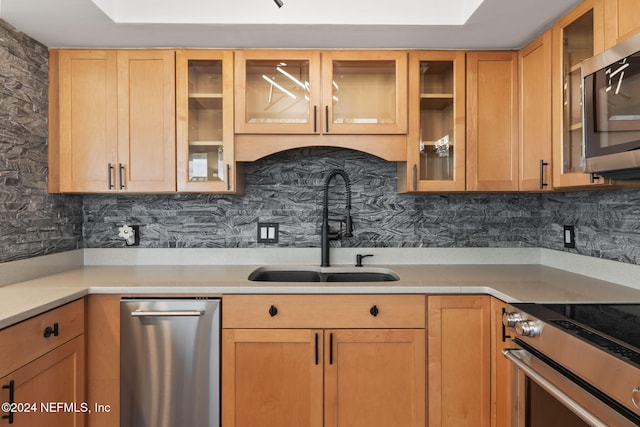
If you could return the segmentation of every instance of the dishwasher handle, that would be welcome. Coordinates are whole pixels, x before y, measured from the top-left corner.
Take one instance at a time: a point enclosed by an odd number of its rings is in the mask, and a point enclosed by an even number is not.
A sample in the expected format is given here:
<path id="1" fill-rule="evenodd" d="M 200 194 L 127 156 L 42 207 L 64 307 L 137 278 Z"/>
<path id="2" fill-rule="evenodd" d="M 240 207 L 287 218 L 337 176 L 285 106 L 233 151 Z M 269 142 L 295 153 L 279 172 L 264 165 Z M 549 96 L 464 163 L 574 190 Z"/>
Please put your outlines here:
<path id="1" fill-rule="evenodd" d="M 203 315 L 205 311 L 197 310 L 171 310 L 161 311 L 151 310 L 147 311 L 143 310 L 138 310 L 131 312 L 131 317 L 198 317 Z"/>

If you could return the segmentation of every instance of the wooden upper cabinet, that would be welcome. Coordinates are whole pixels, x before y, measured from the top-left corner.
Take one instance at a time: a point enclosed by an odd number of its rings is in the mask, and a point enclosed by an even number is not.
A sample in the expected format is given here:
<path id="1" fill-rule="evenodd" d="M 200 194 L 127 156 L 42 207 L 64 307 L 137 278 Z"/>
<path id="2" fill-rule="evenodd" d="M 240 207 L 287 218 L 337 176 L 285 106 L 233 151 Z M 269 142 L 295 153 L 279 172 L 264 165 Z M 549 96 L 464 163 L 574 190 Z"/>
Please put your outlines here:
<path id="1" fill-rule="evenodd" d="M 236 133 L 292 134 L 406 134 L 407 124 L 406 94 L 407 90 L 407 53 L 402 51 L 285 51 L 248 50 L 236 52 L 235 68 Z"/>
<path id="2" fill-rule="evenodd" d="M 101 50 L 73 50 L 63 51 L 51 50 L 49 64 L 50 73 L 49 100 L 49 192 L 101 192 L 110 190 L 109 184 L 113 184 L 112 168 L 117 165 L 117 51 Z"/>
<path id="3" fill-rule="evenodd" d="M 535 191 L 552 190 L 552 117 L 551 108 L 552 104 L 551 77 L 551 30 L 548 30 L 519 52 L 520 114 L 519 187 L 519 191 Z"/>
<path id="4" fill-rule="evenodd" d="M 176 115 L 177 185 L 178 191 L 221 192 L 231 192 L 236 189 L 237 177 L 234 155 L 233 106 L 233 52 L 212 50 L 178 50 L 176 54 Z"/>
<path id="5" fill-rule="evenodd" d="M 601 8 L 594 8 L 594 0 L 586 0 L 554 24 L 552 31 L 552 96 L 553 140 L 553 183 L 556 188 L 577 187 L 606 184 L 602 178 L 594 180 L 590 174 L 583 173 L 583 139 L 581 63 L 602 49 L 601 31 L 595 29 L 601 28 Z"/>
<path id="6" fill-rule="evenodd" d="M 399 191 L 465 191 L 465 53 L 461 51 L 416 51 L 409 54 L 409 122 L 407 145 L 407 159 L 406 170 L 400 169 Z"/>
<path id="7" fill-rule="evenodd" d="M 175 124 L 175 53 L 170 50 L 118 50 L 118 164 L 117 185 L 119 191 L 140 192 L 176 191 Z"/>
<path id="8" fill-rule="evenodd" d="M 637 0 L 597 0 L 597 2 L 602 2 L 604 9 L 604 23 L 603 27 L 604 31 L 604 48 L 607 49 L 640 31 L 640 2 Z"/>
<path id="9" fill-rule="evenodd" d="M 321 107 L 320 96 L 320 51 L 242 50 L 235 52 L 235 132 L 250 134 L 311 134 L 320 132 L 320 111 Z"/>
<path id="10" fill-rule="evenodd" d="M 507 51 L 474 51 L 467 54 L 467 191 L 518 191 L 518 69 L 517 52 Z"/>
<path id="11" fill-rule="evenodd" d="M 340 147 L 362 151 L 390 161 L 406 161 L 407 105 L 407 52 L 366 50 L 358 51 L 327 51 L 241 50 L 235 52 L 235 153 L 237 162 L 250 162 L 274 153 L 294 148 L 320 146 Z"/>
<path id="12" fill-rule="evenodd" d="M 50 132 L 49 191 L 54 192 L 154 192 L 175 191 L 175 75 L 174 52 L 170 50 L 51 50 L 50 55 L 49 126 Z"/>
<path id="13" fill-rule="evenodd" d="M 322 132 L 334 134 L 405 134 L 407 130 L 407 51 L 341 51 L 322 52 Z"/>

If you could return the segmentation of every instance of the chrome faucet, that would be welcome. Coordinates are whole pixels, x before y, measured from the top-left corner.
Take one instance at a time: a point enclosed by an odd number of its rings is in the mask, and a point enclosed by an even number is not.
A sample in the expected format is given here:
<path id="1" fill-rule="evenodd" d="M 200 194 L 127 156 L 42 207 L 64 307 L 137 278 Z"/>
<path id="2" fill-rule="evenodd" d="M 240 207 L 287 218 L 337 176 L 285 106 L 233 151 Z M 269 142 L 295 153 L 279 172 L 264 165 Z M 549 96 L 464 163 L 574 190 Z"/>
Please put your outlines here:
<path id="1" fill-rule="evenodd" d="M 350 215 L 351 205 L 351 187 L 348 175 L 344 170 L 336 169 L 331 172 L 326 179 L 324 187 L 324 200 L 321 233 L 321 266 L 326 267 L 330 266 L 329 245 L 329 240 L 337 240 L 343 237 L 352 237 L 353 228 L 351 214 Z M 329 218 L 329 195 L 329 186 L 333 178 L 339 175 L 343 178 L 346 192 L 346 199 L 345 214 L 344 218 L 332 219 Z M 340 222 L 340 232 L 331 231 L 328 221 L 336 221 Z M 343 222 L 345 226 L 344 234 L 341 234 Z"/>

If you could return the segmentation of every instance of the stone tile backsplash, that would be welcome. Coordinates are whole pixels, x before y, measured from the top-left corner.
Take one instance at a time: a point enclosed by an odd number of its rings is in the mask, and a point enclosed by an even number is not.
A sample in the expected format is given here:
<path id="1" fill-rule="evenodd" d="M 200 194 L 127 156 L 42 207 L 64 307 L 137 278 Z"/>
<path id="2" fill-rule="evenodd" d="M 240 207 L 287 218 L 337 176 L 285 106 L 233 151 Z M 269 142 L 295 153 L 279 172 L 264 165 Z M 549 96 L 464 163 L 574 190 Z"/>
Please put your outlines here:
<path id="1" fill-rule="evenodd" d="M 245 165 L 246 190 L 244 195 L 231 196 L 211 195 L 152 195 L 112 196 L 90 195 L 84 197 L 84 247 L 119 247 L 125 243 L 117 237 L 117 227 L 125 223 L 140 225 L 141 247 L 249 247 L 266 246 L 257 242 L 257 221 L 280 223 L 279 246 L 317 247 L 320 243 L 319 234 L 325 178 L 332 169 L 341 168 L 349 173 L 352 190 L 352 213 L 354 224 L 354 237 L 332 243 L 344 247 L 538 247 L 538 227 L 540 216 L 540 197 L 528 194 L 468 194 L 412 195 L 397 194 L 396 165 L 370 155 L 343 149 L 312 148 L 291 150 Z M 336 216 L 343 213 L 344 197 L 341 177 L 332 182 L 330 210 Z"/>

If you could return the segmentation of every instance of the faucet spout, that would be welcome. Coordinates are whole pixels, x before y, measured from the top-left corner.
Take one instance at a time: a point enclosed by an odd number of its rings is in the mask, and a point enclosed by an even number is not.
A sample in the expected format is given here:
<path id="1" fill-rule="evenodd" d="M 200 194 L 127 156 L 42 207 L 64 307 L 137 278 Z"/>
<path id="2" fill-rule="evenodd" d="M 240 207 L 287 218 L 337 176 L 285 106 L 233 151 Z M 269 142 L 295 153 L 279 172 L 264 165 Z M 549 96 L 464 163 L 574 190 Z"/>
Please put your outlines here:
<path id="1" fill-rule="evenodd" d="M 352 237 L 353 233 L 353 225 L 351 215 L 351 189 L 349 177 L 345 171 L 340 169 L 335 169 L 326 178 L 324 187 L 323 210 L 321 233 L 321 266 L 326 267 L 330 266 L 329 242 L 332 240 L 339 240 L 342 236 L 347 237 Z M 341 232 L 332 231 L 329 225 L 329 188 L 331 181 L 337 176 L 341 176 L 344 182 L 346 195 L 345 215 L 344 220 L 338 220 L 345 225 L 345 230 L 341 237 Z M 342 224 L 340 228 L 342 231 Z"/>

